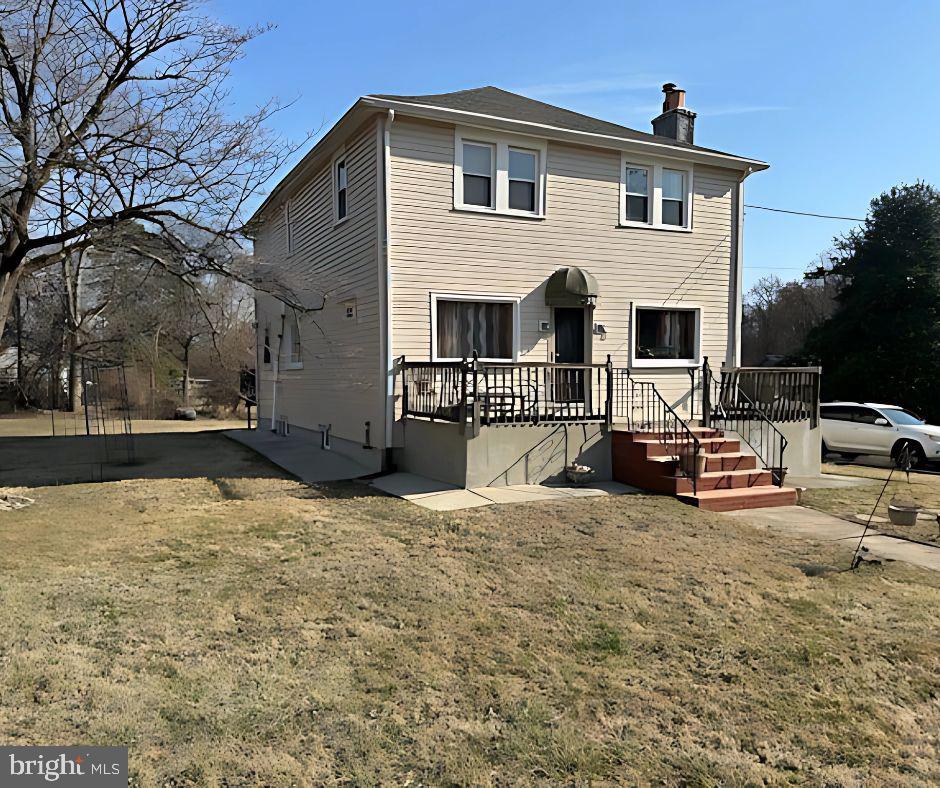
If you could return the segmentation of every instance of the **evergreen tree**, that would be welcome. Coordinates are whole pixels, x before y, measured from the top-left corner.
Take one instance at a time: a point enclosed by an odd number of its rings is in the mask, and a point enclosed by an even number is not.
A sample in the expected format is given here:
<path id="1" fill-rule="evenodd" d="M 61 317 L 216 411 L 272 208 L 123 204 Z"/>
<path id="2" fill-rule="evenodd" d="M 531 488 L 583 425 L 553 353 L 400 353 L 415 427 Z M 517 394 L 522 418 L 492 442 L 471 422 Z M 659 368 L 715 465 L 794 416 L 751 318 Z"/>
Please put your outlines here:
<path id="1" fill-rule="evenodd" d="M 822 365 L 823 397 L 829 399 L 883 402 L 905 406 L 934 422 L 940 421 L 940 192 L 925 183 L 896 187 L 873 200 L 865 226 L 836 241 L 836 251 L 829 275 L 842 276 L 845 284 L 839 295 L 836 312 L 808 336 L 805 354 Z"/>

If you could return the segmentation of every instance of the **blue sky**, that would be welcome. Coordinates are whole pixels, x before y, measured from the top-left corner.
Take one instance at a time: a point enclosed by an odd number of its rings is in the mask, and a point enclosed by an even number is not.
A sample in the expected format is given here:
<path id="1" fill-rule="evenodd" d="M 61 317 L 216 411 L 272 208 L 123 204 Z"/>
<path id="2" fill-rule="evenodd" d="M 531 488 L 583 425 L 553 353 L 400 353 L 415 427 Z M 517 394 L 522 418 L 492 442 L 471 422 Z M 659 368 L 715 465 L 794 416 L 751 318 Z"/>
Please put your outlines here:
<path id="1" fill-rule="evenodd" d="M 687 104 L 697 112 L 697 143 L 769 161 L 771 169 L 748 178 L 746 202 L 765 206 L 863 218 L 871 198 L 892 185 L 921 179 L 940 185 L 940 94 L 937 49 L 940 44 L 940 2 L 668 2 L 488 2 L 303 2 L 284 0 L 212 0 L 209 13 L 239 26 L 272 22 L 277 27 L 252 43 L 234 72 L 233 100 L 242 111 L 275 97 L 294 104 L 275 119 L 275 129 L 295 139 L 335 121 L 358 96 L 369 93 L 436 93 L 490 84 L 648 132 L 661 101 L 660 84 L 671 80 L 687 90 Z M 852 223 L 746 211 L 745 285 L 768 273 L 794 279 Z"/>

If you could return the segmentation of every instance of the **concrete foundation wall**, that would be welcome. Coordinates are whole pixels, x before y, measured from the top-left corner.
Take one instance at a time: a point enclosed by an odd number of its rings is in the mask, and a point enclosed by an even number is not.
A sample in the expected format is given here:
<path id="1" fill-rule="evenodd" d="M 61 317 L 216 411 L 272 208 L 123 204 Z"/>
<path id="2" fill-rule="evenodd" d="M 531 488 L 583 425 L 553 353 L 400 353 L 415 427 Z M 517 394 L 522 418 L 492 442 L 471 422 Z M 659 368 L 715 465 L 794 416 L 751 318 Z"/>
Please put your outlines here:
<path id="1" fill-rule="evenodd" d="M 784 452 L 783 464 L 787 469 L 788 474 L 799 476 L 818 476 L 821 472 L 821 431 L 818 427 L 810 430 L 810 422 L 806 420 L 797 422 L 775 422 L 774 424 L 787 441 L 787 446 Z M 760 438 L 759 431 L 755 426 L 752 439 L 753 445 L 758 446 Z M 742 450 L 751 451 L 750 447 L 745 444 Z"/>
<path id="2" fill-rule="evenodd" d="M 398 469 L 464 487 L 499 486 L 518 484 L 535 484 L 547 481 L 564 481 L 564 466 L 574 462 L 595 468 L 595 480 L 609 480 L 611 476 L 610 435 L 602 425 L 498 425 L 482 427 L 478 436 L 470 438 L 461 433 L 459 425 L 410 419 L 403 422 L 404 446 L 395 455 Z"/>

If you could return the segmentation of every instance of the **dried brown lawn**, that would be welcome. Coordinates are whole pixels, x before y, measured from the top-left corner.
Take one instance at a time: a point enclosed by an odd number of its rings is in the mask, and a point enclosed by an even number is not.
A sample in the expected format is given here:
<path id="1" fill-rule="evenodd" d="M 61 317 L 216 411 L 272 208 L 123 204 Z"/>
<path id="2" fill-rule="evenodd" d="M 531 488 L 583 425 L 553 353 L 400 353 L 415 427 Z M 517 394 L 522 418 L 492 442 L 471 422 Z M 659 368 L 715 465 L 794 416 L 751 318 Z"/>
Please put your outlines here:
<path id="1" fill-rule="evenodd" d="M 221 475 L 30 488 L 34 506 L 0 514 L 0 729 L 4 742 L 128 744 L 134 785 L 460 784 L 664 782 L 668 784 L 936 784 L 940 779 L 940 577 L 899 564 L 866 567 L 855 573 L 831 571 L 848 563 L 848 551 L 780 539 L 735 520 L 694 510 L 664 497 L 630 496 L 432 513 L 352 483 L 307 488 L 258 461 L 250 474 L 224 476 L 225 467 L 246 468 L 244 448 L 209 435 Z"/>

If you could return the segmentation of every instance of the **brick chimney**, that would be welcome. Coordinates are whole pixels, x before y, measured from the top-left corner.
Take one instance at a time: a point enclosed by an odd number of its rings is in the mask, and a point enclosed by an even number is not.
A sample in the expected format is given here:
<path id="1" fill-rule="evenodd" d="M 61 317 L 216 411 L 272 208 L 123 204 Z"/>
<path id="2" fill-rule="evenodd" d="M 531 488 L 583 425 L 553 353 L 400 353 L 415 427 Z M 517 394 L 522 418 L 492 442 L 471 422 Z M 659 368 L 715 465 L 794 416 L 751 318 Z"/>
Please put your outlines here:
<path id="1" fill-rule="evenodd" d="M 657 135 L 671 138 L 678 141 L 692 144 L 694 140 L 694 122 L 697 114 L 685 107 L 685 91 L 679 88 L 673 83 L 665 83 L 662 89 L 665 96 L 662 113 L 652 121 L 653 133 Z"/>

